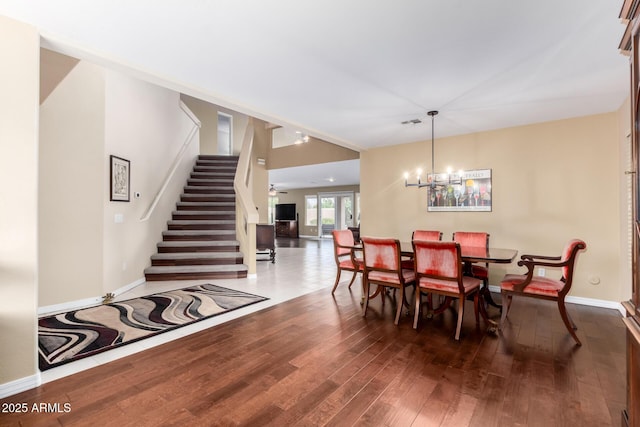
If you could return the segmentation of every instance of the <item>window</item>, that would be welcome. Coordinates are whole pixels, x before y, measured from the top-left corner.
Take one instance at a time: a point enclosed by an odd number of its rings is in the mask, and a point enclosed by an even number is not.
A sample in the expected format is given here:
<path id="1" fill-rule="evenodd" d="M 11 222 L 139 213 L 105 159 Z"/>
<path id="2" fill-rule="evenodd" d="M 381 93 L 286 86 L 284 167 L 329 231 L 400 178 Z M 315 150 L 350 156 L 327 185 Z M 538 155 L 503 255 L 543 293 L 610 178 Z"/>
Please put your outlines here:
<path id="1" fill-rule="evenodd" d="M 274 225 L 275 221 L 275 207 L 277 203 L 278 205 L 278 197 L 276 196 L 270 196 L 268 202 L 268 211 L 269 223 Z"/>
<path id="2" fill-rule="evenodd" d="M 232 153 L 232 116 L 219 112 L 218 115 L 217 143 L 218 145 L 217 150 L 218 154 L 223 155 L 228 155 Z"/>
<path id="3" fill-rule="evenodd" d="M 316 195 L 305 195 L 305 226 L 317 226 L 317 222 L 318 210 L 317 211 L 318 204 L 318 200 Z"/>

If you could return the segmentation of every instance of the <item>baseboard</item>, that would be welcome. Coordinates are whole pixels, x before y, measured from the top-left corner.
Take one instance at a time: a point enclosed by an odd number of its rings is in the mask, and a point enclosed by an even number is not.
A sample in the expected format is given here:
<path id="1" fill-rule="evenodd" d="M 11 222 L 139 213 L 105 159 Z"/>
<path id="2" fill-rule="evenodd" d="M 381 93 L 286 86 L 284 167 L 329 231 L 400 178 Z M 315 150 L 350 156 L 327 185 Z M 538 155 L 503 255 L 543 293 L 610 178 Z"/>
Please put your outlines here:
<path id="1" fill-rule="evenodd" d="M 564 300 L 568 303 L 571 303 L 602 308 L 613 309 L 618 310 L 621 314 L 621 315 L 625 316 L 625 311 L 621 303 L 618 302 L 580 297 L 573 296 L 569 296 Z M 496 293 L 500 293 L 501 290 L 499 286 L 489 286 L 490 291 Z"/>
<path id="2" fill-rule="evenodd" d="M 102 303 L 103 299 L 100 295 L 100 297 L 94 297 L 73 301 L 52 305 L 39 307 L 37 312 L 38 316 L 75 310 L 100 304 Z M 112 292 L 116 296 L 123 294 L 144 283 L 145 283 L 145 279 L 141 278 Z"/>
<path id="3" fill-rule="evenodd" d="M 41 385 L 41 377 L 39 371 L 38 373 L 28 377 L 23 378 L 6 383 L 0 385 L 0 399 L 20 393 L 24 391 L 32 389 L 37 387 Z"/>

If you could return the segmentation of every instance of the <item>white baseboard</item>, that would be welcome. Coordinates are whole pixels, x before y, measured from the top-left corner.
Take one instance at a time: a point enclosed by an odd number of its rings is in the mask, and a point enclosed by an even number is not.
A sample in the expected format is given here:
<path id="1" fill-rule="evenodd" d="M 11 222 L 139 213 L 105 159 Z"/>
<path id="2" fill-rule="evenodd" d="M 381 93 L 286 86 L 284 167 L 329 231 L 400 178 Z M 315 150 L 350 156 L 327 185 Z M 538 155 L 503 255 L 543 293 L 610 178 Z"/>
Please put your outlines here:
<path id="1" fill-rule="evenodd" d="M 100 304 L 102 303 L 103 299 L 100 295 L 99 297 L 94 297 L 73 301 L 52 305 L 39 307 L 37 312 L 38 316 L 75 310 Z M 112 292 L 116 296 L 129 291 L 134 288 L 146 282 L 145 279 L 141 278 Z"/>
<path id="2" fill-rule="evenodd" d="M 625 311 L 621 303 L 618 302 L 581 297 L 571 296 L 567 296 L 565 300 L 568 303 L 572 303 L 581 305 L 592 306 L 601 308 L 614 309 L 619 311 L 622 316 L 626 316 Z M 501 290 L 499 286 L 489 286 L 490 291 L 496 293 L 500 293 Z"/>
<path id="3" fill-rule="evenodd" d="M 35 388 L 41 385 L 41 377 L 39 371 L 38 373 L 28 377 L 26 377 L 6 383 L 0 385 L 0 399 L 20 393 L 27 390 Z"/>

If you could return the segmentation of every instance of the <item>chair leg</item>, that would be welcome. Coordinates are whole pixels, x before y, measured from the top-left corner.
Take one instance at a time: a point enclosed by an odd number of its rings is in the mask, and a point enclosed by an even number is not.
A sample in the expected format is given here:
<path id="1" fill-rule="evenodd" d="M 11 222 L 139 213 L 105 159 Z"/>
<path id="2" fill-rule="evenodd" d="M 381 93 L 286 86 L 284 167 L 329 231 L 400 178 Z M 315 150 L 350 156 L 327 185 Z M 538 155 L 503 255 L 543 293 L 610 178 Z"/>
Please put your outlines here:
<path id="1" fill-rule="evenodd" d="M 364 299 L 363 304 L 363 318 L 364 316 L 365 318 L 368 305 L 369 297 L 369 284 L 367 280 L 363 278 L 363 287 L 364 291 L 363 296 Z"/>
<path id="2" fill-rule="evenodd" d="M 400 301 L 396 301 L 397 308 L 396 313 L 395 321 L 395 325 L 398 325 L 403 306 L 404 306 L 405 296 L 405 291 L 404 287 L 400 287 Z"/>
<path id="3" fill-rule="evenodd" d="M 421 306 L 421 297 L 422 293 L 419 286 L 416 283 L 415 290 L 415 304 L 414 317 L 413 328 L 417 330 L 418 321 L 420 316 Z"/>
<path id="4" fill-rule="evenodd" d="M 357 271 L 355 271 L 354 270 L 353 275 L 350 282 L 349 283 L 348 288 L 351 289 L 351 287 L 354 282 L 357 275 Z"/>
<path id="5" fill-rule="evenodd" d="M 333 295 L 339 283 L 340 275 L 341 277 L 341 271 L 343 271 L 339 268 L 338 267 L 337 275 L 333 288 L 331 292 L 332 296 Z"/>
<path id="6" fill-rule="evenodd" d="M 459 300 L 458 315 L 457 326 L 455 336 L 455 340 L 459 340 L 464 310 L 464 305 L 465 299 L 463 295 Z"/>
<path id="7" fill-rule="evenodd" d="M 502 294 L 502 306 L 503 306 L 502 310 L 501 319 L 499 327 L 501 329 L 504 324 L 512 302 L 512 295 L 507 293 L 503 291 Z"/>
<path id="8" fill-rule="evenodd" d="M 559 298 L 557 302 L 562 319 L 567 329 L 575 341 L 576 341 L 577 345 L 581 346 L 581 342 L 575 333 L 575 329 L 577 329 L 570 318 L 566 310 L 564 299 Z"/>
<path id="9" fill-rule="evenodd" d="M 481 303 L 479 300 L 479 296 L 480 296 L 479 292 L 475 292 L 474 297 L 474 310 L 476 322 L 476 329 L 479 330 L 479 323 L 480 325 L 479 316 L 479 304 Z"/>

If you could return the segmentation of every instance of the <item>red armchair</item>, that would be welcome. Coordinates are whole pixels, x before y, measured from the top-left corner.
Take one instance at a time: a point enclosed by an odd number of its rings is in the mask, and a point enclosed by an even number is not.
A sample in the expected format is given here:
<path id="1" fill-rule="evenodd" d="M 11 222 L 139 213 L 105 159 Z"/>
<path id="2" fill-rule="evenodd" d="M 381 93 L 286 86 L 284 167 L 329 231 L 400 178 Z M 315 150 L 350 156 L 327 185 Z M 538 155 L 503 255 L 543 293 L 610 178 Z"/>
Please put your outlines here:
<path id="1" fill-rule="evenodd" d="M 403 305 L 409 307 L 405 295 L 405 287 L 415 284 L 415 272 L 411 269 L 402 268 L 400 242 L 394 239 L 362 237 L 364 257 L 364 273 L 363 277 L 364 291 L 363 316 L 366 316 L 369 299 L 370 287 L 371 283 L 377 285 L 379 289 L 383 287 L 391 287 L 400 291 L 400 299 L 397 303 L 396 317 L 394 324 L 398 324 Z M 384 305 L 385 291 L 375 293 L 381 295 Z"/>
<path id="2" fill-rule="evenodd" d="M 423 293 L 443 295 L 447 298 L 443 306 L 436 310 L 437 314 L 448 307 L 451 298 L 458 298 L 458 315 L 455 339 L 459 340 L 464 311 L 465 301 L 468 296 L 473 296 L 474 308 L 477 328 L 479 325 L 479 292 L 481 280 L 471 277 L 463 276 L 460 245 L 455 242 L 423 241 L 417 240 L 413 242 L 416 279 L 414 323 L 413 327 L 417 329 L 421 306 L 421 297 Z"/>
<path id="3" fill-rule="evenodd" d="M 503 327 L 511 305 L 513 296 L 516 295 L 543 299 L 556 301 L 563 321 L 567 329 L 578 345 L 582 345 L 574 330 L 578 329 L 565 308 L 565 299 L 571 288 L 576 259 L 579 252 L 586 249 L 586 243 L 578 239 L 572 239 L 566 245 L 561 256 L 549 256 L 523 255 L 517 265 L 527 267 L 527 274 L 507 274 L 501 282 L 501 290 L 503 305 L 501 323 Z M 562 268 L 562 277 L 558 280 L 533 274 L 536 267 Z"/>
<path id="4" fill-rule="evenodd" d="M 453 241 L 457 242 L 462 246 L 478 247 L 489 248 L 489 234 L 484 232 L 455 232 L 453 235 Z M 488 264 L 483 265 L 473 264 L 471 267 L 471 275 L 476 278 L 481 279 L 485 286 L 488 286 L 488 276 L 489 278 Z"/>
<path id="5" fill-rule="evenodd" d="M 442 240 L 442 232 L 438 231 L 430 230 L 415 230 L 412 234 L 412 240 L 434 241 L 438 241 Z"/>
<path id="6" fill-rule="evenodd" d="M 337 276 L 331 293 L 333 295 L 339 283 L 342 270 L 354 273 L 348 286 L 350 289 L 358 273 L 363 271 L 363 260 L 359 259 L 354 256 L 354 247 L 355 245 L 353 233 L 347 229 L 345 230 L 333 230 L 332 232 L 334 247 L 334 256 L 337 268 Z"/>

